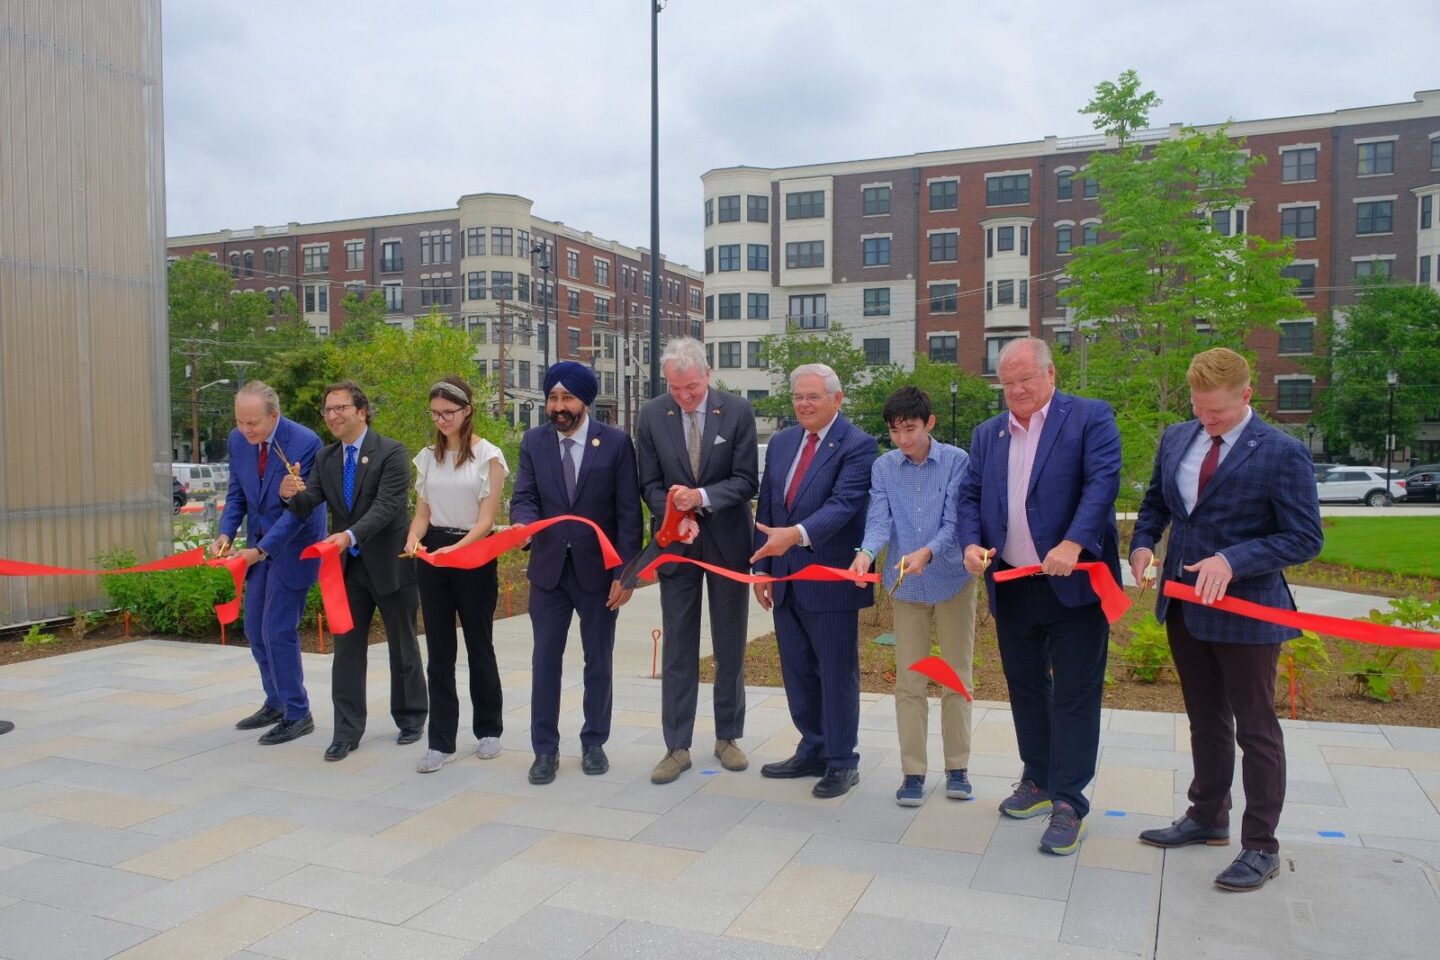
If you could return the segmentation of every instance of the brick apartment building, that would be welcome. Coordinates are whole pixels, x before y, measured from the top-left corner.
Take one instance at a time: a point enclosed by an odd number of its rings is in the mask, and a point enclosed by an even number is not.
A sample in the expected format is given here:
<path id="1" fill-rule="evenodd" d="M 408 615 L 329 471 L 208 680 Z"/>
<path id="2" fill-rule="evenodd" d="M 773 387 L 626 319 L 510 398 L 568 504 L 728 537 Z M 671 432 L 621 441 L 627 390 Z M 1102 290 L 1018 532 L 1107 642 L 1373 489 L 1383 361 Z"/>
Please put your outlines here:
<path id="1" fill-rule="evenodd" d="M 634 411 L 648 395 L 650 253 L 532 215 L 532 200 L 514 195 L 486 193 L 461 196 L 456 208 L 307 224 L 300 223 L 168 238 L 168 255 L 171 261 L 205 251 L 230 269 L 238 289 L 265 292 L 276 304 L 287 291 L 298 299 L 306 322 L 322 337 L 344 325 L 342 304 L 346 294 L 384 293 L 389 324 L 407 327 L 434 308 L 475 333 L 477 373 L 504 384 L 505 406 L 496 412 L 521 426 L 535 425 L 543 419 L 544 302 L 549 295 L 549 359 L 585 361 L 594 367 L 602 389 L 593 409 L 598 420 L 629 426 Z M 702 336 L 702 275 L 686 266 L 666 262 L 661 282 L 661 342 L 680 335 Z"/>
<path id="2" fill-rule="evenodd" d="M 772 387 L 759 355 L 759 337 L 785 331 L 787 321 L 812 331 L 840 322 L 873 363 L 912 364 L 920 354 L 993 379 L 999 349 L 1013 337 L 1036 334 L 1068 349 L 1075 328 L 1057 298 L 1071 249 L 1095 241 L 1102 224 L 1094 183 L 1083 174 L 1090 154 L 1116 144 L 1095 135 L 782 168 L 739 166 L 712 170 L 702 176 L 705 228 L 705 337 L 720 379 L 734 389 L 757 397 Z M 1295 259 L 1288 272 L 1299 280 L 1298 294 L 1317 317 L 1355 301 L 1355 279 L 1375 273 L 1440 287 L 1440 233 L 1435 220 L 1440 198 L 1440 90 L 1418 92 L 1413 101 L 1312 115 L 1236 122 L 1230 128 L 1252 155 L 1265 157 L 1248 186 L 1249 206 L 1216 214 L 1215 229 L 1295 239 Z M 1314 316 L 1282 323 L 1279 332 L 1257 332 L 1250 342 L 1258 357 L 1257 403 L 1304 438 L 1318 388 L 1300 361 L 1315 349 Z M 1429 423 L 1411 452 L 1424 459 L 1440 459 L 1440 424 Z M 1137 135 L 1151 141 L 1179 134 L 1178 124 Z"/>

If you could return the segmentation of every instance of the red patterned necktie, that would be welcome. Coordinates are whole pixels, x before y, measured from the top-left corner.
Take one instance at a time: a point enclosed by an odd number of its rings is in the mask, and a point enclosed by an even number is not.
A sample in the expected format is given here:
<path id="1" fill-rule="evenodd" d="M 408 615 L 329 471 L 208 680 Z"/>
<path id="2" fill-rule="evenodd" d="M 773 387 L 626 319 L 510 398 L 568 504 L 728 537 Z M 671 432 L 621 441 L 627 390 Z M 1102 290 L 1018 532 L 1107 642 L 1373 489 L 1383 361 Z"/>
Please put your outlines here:
<path id="1" fill-rule="evenodd" d="M 819 438 L 817 433 L 809 433 L 801 454 L 786 495 L 785 503 L 787 510 L 792 508 L 804 477 L 816 453 Z"/>
<path id="2" fill-rule="evenodd" d="M 268 462 L 268 442 L 263 442 L 259 445 L 258 460 L 258 473 L 262 478 L 265 474 Z"/>
<path id="3" fill-rule="evenodd" d="M 1220 450 L 1223 443 L 1223 436 L 1211 436 L 1212 445 L 1205 457 L 1200 468 L 1197 489 L 1197 501 L 1202 496 L 1207 485 L 1213 477 L 1218 468 Z"/>

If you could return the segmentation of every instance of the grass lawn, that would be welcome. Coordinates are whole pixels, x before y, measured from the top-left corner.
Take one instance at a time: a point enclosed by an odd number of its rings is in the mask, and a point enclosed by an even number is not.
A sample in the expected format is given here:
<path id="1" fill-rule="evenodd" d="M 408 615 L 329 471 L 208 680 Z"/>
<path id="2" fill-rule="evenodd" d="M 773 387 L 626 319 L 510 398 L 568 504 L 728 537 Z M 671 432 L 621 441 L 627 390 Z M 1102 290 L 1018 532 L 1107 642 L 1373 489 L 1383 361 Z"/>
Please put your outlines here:
<path id="1" fill-rule="evenodd" d="M 1367 570 L 1374 570 L 1428 577 L 1440 577 L 1440 514 L 1408 517 L 1333 517 L 1324 519 L 1325 544 L 1319 559 L 1322 563 L 1339 564 Z"/>

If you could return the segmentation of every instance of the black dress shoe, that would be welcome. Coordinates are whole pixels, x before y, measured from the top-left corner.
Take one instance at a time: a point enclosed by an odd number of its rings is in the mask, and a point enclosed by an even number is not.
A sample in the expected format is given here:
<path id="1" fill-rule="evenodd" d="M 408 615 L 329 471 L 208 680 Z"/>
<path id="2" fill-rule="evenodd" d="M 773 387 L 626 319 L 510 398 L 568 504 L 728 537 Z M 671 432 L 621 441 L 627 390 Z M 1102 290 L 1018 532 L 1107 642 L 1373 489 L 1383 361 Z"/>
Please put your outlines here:
<path id="1" fill-rule="evenodd" d="M 608 759 L 601 745 L 597 744 L 584 747 L 582 751 L 582 771 L 587 775 L 602 775 L 609 771 Z"/>
<path id="2" fill-rule="evenodd" d="M 1224 889 L 1237 892 L 1249 892 L 1259 889 L 1279 872 L 1279 854 L 1269 854 L 1255 850 L 1245 849 L 1231 864 L 1215 878 L 1215 884 Z"/>
<path id="3" fill-rule="evenodd" d="M 251 730 L 271 726 L 282 721 L 284 716 L 282 711 L 262 706 L 259 710 L 236 723 L 235 728 L 241 730 Z"/>
<path id="4" fill-rule="evenodd" d="M 528 779 L 531 784 L 541 785 L 553 782 L 555 778 L 558 764 L 558 754 L 537 754 L 528 774 Z"/>
<path id="5" fill-rule="evenodd" d="M 410 729 L 402 729 L 397 738 L 397 744 L 403 745 L 418 742 L 422 734 L 422 730 L 418 728 L 412 728 Z"/>
<path id="6" fill-rule="evenodd" d="M 352 751 L 358 748 L 358 743 L 347 741 L 337 740 L 332 742 L 325 752 L 324 757 L 326 761 L 338 761 L 342 760 Z"/>
<path id="7" fill-rule="evenodd" d="M 1144 843 L 1163 848 L 1170 848 L 1199 843 L 1218 846 L 1228 845 L 1230 841 L 1228 828 L 1209 828 L 1202 826 L 1187 815 L 1175 820 L 1169 827 L 1144 830 L 1139 835 L 1139 839 Z"/>
<path id="8" fill-rule="evenodd" d="M 315 727 L 312 715 L 308 715 L 298 720 L 282 720 L 259 738 L 258 743 L 265 745 L 271 745 L 289 742 L 313 732 Z"/>
<path id="9" fill-rule="evenodd" d="M 797 754 L 783 761 L 769 763 L 762 766 L 761 773 L 763 777 L 789 779 L 807 777 L 823 777 L 827 771 L 826 765 L 822 760 L 802 758 Z"/>
<path id="10" fill-rule="evenodd" d="M 858 771 L 852 768 L 828 767 L 825 771 L 823 777 L 812 789 L 812 795 L 824 799 L 839 797 L 845 794 L 859 782 Z"/>

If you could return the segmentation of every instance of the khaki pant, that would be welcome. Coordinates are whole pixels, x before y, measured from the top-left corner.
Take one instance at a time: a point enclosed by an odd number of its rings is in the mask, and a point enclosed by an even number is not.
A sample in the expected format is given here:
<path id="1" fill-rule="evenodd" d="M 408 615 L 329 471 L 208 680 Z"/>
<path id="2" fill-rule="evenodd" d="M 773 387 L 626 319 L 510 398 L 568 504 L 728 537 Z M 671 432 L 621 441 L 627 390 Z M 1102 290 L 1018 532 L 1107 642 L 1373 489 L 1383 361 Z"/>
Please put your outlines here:
<path id="1" fill-rule="evenodd" d="M 938 635 L 941 655 L 973 692 L 972 670 L 973 660 L 976 581 L 971 579 L 954 597 L 935 605 L 897 600 L 893 603 L 897 669 L 895 696 L 903 775 L 924 775 L 927 770 L 928 700 L 926 677 L 909 669 L 910 665 L 929 655 L 932 620 Z M 942 687 L 941 704 L 941 725 L 945 770 L 968 768 L 971 742 L 971 702 L 957 692 Z"/>

